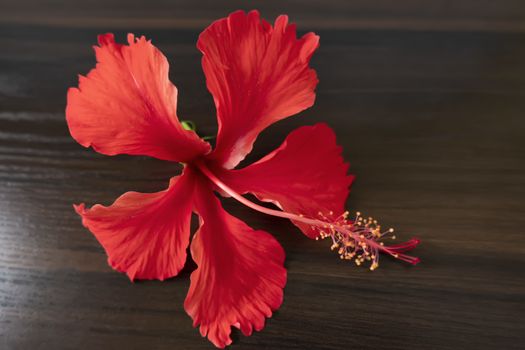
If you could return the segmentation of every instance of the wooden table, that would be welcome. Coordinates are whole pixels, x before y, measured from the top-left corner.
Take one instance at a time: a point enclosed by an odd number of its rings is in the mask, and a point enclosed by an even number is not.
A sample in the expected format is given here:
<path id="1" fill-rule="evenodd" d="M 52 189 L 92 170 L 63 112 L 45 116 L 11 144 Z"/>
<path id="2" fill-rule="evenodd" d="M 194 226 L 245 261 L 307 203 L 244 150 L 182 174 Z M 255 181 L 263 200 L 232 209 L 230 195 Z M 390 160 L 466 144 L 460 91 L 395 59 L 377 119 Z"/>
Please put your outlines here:
<path id="1" fill-rule="evenodd" d="M 302 32 L 313 30 L 321 35 L 321 45 L 312 62 L 320 77 L 316 105 L 301 115 L 276 124 L 261 135 L 249 160 L 256 160 L 280 144 L 288 132 L 300 125 L 325 121 L 333 127 L 357 178 L 347 207 L 378 217 L 385 225 L 395 227 L 400 238 L 421 237 L 424 243 L 414 252 L 423 262 L 414 268 L 385 257 L 376 272 L 339 260 L 326 243 L 307 240 L 291 223 L 259 214 L 230 200 L 223 200 L 226 209 L 255 227 L 272 232 L 287 251 L 288 282 L 283 306 L 267 323 L 265 330 L 247 338 L 234 330 L 234 349 L 525 349 L 524 305 L 525 91 L 525 5 L 520 1 L 505 0 L 490 2 L 466 1 L 316 1 L 258 2 L 263 17 L 272 19 L 281 12 L 288 13 Z M 195 121 L 204 133 L 216 132 L 214 104 L 206 89 L 195 42 L 205 25 L 237 8 L 248 8 L 245 2 L 141 1 L 94 0 L 79 2 L 1 0 L 0 11 L 0 349 L 213 349 L 212 345 L 200 336 L 182 307 L 189 283 L 190 268 L 179 277 L 163 282 L 130 283 L 125 276 L 109 269 L 102 248 L 81 224 L 71 205 L 79 202 L 108 204 L 128 189 L 144 192 L 164 189 L 168 179 L 180 170 L 178 165 L 141 157 L 104 157 L 80 146 L 70 138 L 64 118 L 66 88 L 75 85 L 78 73 L 84 74 L 95 64 L 92 48 L 98 33 L 113 31 L 122 42 L 127 31 L 147 35 L 170 59 L 172 80 L 179 88 L 179 116 Z"/>

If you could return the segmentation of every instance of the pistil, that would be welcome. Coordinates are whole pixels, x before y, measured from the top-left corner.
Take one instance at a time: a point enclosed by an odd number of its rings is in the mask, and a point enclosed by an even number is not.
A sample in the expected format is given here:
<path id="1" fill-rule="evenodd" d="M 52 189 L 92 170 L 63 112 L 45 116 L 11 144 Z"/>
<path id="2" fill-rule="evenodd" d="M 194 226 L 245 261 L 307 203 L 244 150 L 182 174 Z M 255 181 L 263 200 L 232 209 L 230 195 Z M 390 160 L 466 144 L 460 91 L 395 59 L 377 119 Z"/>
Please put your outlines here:
<path id="1" fill-rule="evenodd" d="M 224 183 L 208 168 L 204 162 L 199 161 L 195 164 L 207 178 L 228 195 L 250 208 L 265 214 L 297 221 L 311 226 L 313 230 L 319 232 L 315 240 L 331 238 L 332 243 L 331 249 L 337 251 L 341 259 L 354 260 L 358 266 L 367 261 L 371 263 L 370 269 L 375 270 L 379 265 L 379 253 L 385 253 L 395 258 L 415 265 L 419 262 L 419 258 L 410 256 L 403 253 L 414 248 L 421 242 L 417 239 L 413 238 L 404 243 L 386 246 L 384 241 L 388 239 L 395 239 L 393 228 L 383 231 L 377 221 L 371 217 L 365 218 L 358 211 L 352 221 L 348 219 L 349 212 L 345 212 L 334 218 L 334 212 L 325 213 L 319 212 L 317 218 L 313 218 L 303 215 L 264 207 L 247 199 Z"/>

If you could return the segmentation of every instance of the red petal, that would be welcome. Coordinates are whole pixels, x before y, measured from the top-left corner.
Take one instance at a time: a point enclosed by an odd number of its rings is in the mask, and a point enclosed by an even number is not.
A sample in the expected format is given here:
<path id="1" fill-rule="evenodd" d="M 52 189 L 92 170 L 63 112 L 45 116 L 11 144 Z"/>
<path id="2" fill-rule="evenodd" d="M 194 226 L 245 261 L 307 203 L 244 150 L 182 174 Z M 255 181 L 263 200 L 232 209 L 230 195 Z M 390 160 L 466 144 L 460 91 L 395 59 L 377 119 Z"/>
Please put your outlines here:
<path id="1" fill-rule="evenodd" d="M 296 214 L 301 214 L 313 218 L 319 218 L 317 213 L 322 212 L 325 216 L 330 216 L 329 212 L 339 215 L 343 213 L 350 186 L 355 177 L 347 175 L 349 165 L 345 163 L 341 155 L 341 148 L 336 143 L 336 137 L 332 129 L 325 124 L 317 124 L 313 126 L 301 127 L 290 133 L 282 145 L 259 161 L 245 168 L 238 170 L 215 169 L 216 173 L 221 180 L 240 193 L 253 193 L 261 200 L 274 203 L 284 210 Z M 294 222 L 306 235 L 313 238 L 318 235 L 317 231 L 305 224 Z"/>
<path id="2" fill-rule="evenodd" d="M 203 54 L 202 64 L 207 80 L 207 85 L 214 98 L 217 110 L 219 128 L 216 147 L 212 156 L 227 168 L 232 168 L 242 160 L 251 150 L 254 142 L 260 132 L 272 123 L 297 113 L 309 107 L 314 103 L 315 95 L 314 90 L 318 81 L 314 70 L 308 67 L 311 56 L 318 46 L 319 37 L 312 33 L 305 34 L 301 39 L 297 39 L 295 25 L 288 25 L 288 17 L 283 15 L 276 19 L 274 27 L 260 18 L 257 10 L 246 14 L 242 10 L 232 14 L 227 18 L 216 21 L 201 34 L 197 46 Z"/>
<path id="3" fill-rule="evenodd" d="M 75 140 L 85 147 L 92 146 L 96 151 L 108 155 L 123 154 L 146 155 L 166 160 L 186 162 L 197 156 L 208 152 L 210 148 L 209 144 L 203 141 L 193 132 L 183 129 L 176 115 L 177 97 L 177 89 L 168 79 L 169 64 L 161 52 L 143 37 L 136 40 L 132 34 L 128 35 L 129 45 L 116 44 L 112 33 L 99 36 L 99 46 L 95 48 L 98 65 L 85 77 L 79 76 L 79 88 L 69 88 L 66 116 L 71 134 Z"/>
<path id="4" fill-rule="evenodd" d="M 191 254 L 198 267 L 191 275 L 191 285 L 184 305 L 187 312 L 194 320 L 194 326 L 200 325 L 200 334 L 208 338 L 215 346 L 222 348 L 231 343 L 230 334 L 232 325 L 237 327 L 246 335 L 250 335 L 253 329 L 259 331 L 264 327 L 265 317 L 271 317 L 273 311 L 281 305 L 283 298 L 283 291 L 286 281 L 286 271 L 283 266 L 285 254 L 278 242 L 269 234 L 263 231 L 255 231 L 243 222 L 224 211 L 219 201 L 213 194 L 210 189 L 200 188 L 196 197 L 196 209 L 201 219 L 201 225 L 191 244 Z"/>
<path id="5" fill-rule="evenodd" d="M 186 250 L 189 240 L 189 234 L 192 205 L 191 198 L 193 190 L 193 181 L 190 175 L 186 172 L 178 177 L 172 178 L 168 189 L 157 193 L 147 193 L 128 192 L 121 196 L 110 206 L 95 205 L 90 209 L 85 209 L 84 204 L 75 206 L 77 213 L 81 215 L 84 226 L 90 230 L 104 248 L 108 256 L 108 263 L 115 269 L 121 272 L 125 272 L 131 280 L 138 279 L 158 279 L 162 280 L 175 276 L 182 268 L 186 260 Z"/>

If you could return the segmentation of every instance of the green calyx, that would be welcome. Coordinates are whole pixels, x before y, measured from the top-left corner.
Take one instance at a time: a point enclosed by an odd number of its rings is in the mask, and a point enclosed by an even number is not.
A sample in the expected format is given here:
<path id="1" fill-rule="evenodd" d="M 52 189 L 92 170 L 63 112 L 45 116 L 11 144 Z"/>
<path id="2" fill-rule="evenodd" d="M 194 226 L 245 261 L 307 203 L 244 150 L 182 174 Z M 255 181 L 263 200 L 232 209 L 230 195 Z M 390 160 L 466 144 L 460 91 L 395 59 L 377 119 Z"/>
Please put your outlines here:
<path id="1" fill-rule="evenodd" d="M 182 127 L 186 130 L 192 131 L 196 132 L 197 128 L 196 129 L 196 125 L 193 121 L 187 120 L 183 120 L 182 122 L 181 120 Z"/>
<path id="2" fill-rule="evenodd" d="M 183 128 L 183 129 L 197 133 L 197 127 L 195 122 L 188 120 L 183 120 L 182 122 L 181 120 L 181 124 Z M 210 140 L 215 138 L 215 136 L 202 136 L 201 138 L 204 140 Z"/>

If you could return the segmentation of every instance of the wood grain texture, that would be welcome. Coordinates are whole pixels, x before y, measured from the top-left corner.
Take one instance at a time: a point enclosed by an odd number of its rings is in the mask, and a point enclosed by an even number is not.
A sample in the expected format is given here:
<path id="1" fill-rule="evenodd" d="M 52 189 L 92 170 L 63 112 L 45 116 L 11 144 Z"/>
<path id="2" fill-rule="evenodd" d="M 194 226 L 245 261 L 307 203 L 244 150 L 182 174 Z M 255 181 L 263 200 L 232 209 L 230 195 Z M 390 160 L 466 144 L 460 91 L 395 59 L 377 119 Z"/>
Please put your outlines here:
<path id="1" fill-rule="evenodd" d="M 262 331 L 247 338 L 234 331 L 235 349 L 525 349 L 524 211 L 525 181 L 525 6 L 523 1 L 363 1 L 258 1 L 247 5 L 245 1 L 142 1 L 92 0 L 80 2 L 2 0 L 0 9 L 0 349 L 213 349 L 212 345 L 198 334 L 182 307 L 189 283 L 190 266 L 181 276 L 164 282 L 130 283 L 126 277 L 108 268 L 103 250 L 81 224 L 70 204 L 80 202 L 109 204 L 125 190 L 150 191 L 164 189 L 169 178 L 181 170 L 177 165 L 142 157 L 104 157 L 80 146 L 70 138 L 64 118 L 66 89 L 95 64 L 92 49 L 97 34 L 111 30 L 123 41 L 126 31 L 149 36 L 171 61 L 170 79 L 179 87 L 179 116 L 196 121 L 203 133 L 212 134 L 216 129 L 214 105 L 206 89 L 195 42 L 203 26 L 237 8 L 259 8 L 267 19 L 285 11 L 304 30 L 315 30 L 321 37 L 321 46 L 312 63 L 321 78 L 315 107 L 269 128 L 260 136 L 248 161 L 255 160 L 275 148 L 294 127 L 324 121 L 334 127 L 357 179 L 347 206 L 380 218 L 385 225 L 396 227 L 400 237 L 420 236 L 424 244 L 414 252 L 424 261 L 415 269 L 383 257 L 381 268 L 374 272 L 341 261 L 329 251 L 328 244 L 308 240 L 288 222 L 255 213 L 229 200 L 224 200 L 225 208 L 254 227 L 272 232 L 286 249 L 289 275 L 284 304 Z"/>

